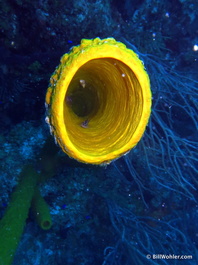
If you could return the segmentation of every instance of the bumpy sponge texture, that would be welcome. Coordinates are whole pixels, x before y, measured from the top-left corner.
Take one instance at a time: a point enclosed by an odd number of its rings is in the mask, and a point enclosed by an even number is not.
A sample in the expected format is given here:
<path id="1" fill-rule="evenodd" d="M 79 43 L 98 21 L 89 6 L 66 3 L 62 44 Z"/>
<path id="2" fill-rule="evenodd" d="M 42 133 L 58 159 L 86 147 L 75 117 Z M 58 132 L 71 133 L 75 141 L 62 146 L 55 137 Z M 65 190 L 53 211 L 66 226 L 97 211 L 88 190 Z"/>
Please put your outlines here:
<path id="1" fill-rule="evenodd" d="M 124 154 L 136 145 L 142 136 L 146 127 L 150 115 L 151 107 L 151 95 L 149 78 L 144 68 L 143 64 L 136 54 L 122 43 L 112 38 L 102 39 L 97 38 L 92 40 L 83 39 L 79 46 L 73 47 L 70 53 L 63 55 L 59 66 L 50 79 L 50 85 L 46 95 L 47 115 L 46 119 L 49 124 L 52 133 L 64 152 L 70 156 L 82 162 L 95 164 L 108 163 L 114 159 Z"/>

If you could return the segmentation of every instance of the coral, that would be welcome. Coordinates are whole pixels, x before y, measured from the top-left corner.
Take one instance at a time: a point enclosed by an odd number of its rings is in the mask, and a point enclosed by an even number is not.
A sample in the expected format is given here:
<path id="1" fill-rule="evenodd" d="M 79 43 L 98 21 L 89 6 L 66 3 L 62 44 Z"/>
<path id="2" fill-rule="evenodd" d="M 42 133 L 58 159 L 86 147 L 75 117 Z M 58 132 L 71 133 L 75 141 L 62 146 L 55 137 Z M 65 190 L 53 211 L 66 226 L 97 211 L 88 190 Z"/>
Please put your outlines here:
<path id="1" fill-rule="evenodd" d="M 169 259 L 160 259 L 154 258 L 155 254 L 162 253 L 167 256 L 181 253 L 180 255 L 184 253 L 186 257 L 185 264 L 195 264 L 193 260 L 196 258 L 196 249 L 193 243 L 190 239 L 187 234 L 177 227 L 182 225 L 183 219 L 177 219 L 170 221 L 163 221 L 148 217 L 138 216 L 129 211 L 118 206 L 109 201 L 108 203 L 110 216 L 112 224 L 117 232 L 118 236 L 117 242 L 115 246 L 108 246 L 104 251 L 104 260 L 103 265 L 112 264 L 133 264 L 137 265 L 142 264 L 169 264 Z M 172 259 L 171 264 L 178 264 L 176 259 Z"/>

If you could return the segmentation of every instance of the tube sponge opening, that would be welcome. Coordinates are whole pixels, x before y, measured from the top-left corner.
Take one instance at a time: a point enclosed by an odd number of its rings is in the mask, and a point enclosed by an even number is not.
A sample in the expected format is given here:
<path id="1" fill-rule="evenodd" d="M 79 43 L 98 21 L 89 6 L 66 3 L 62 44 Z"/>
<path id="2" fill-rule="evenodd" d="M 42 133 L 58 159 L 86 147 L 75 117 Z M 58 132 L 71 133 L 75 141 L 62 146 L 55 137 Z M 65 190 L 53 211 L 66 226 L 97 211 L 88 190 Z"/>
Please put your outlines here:
<path id="1" fill-rule="evenodd" d="M 44 199 L 41 195 L 39 190 L 36 188 L 32 201 L 31 206 L 31 210 L 38 224 L 43 230 L 47 230 L 51 228 L 52 224 L 52 222 L 49 207 L 45 200 Z"/>
<path id="2" fill-rule="evenodd" d="M 65 54 L 61 59 L 61 63 L 52 76 L 50 80 L 50 84 L 46 96 L 46 100 L 48 113 L 46 119 L 50 126 L 51 131 L 64 152 L 70 156 L 82 162 L 95 164 L 108 163 L 114 159 L 126 153 L 138 143 L 143 134 L 150 115 L 151 103 L 151 95 L 149 78 L 142 63 L 134 52 L 121 43 L 112 38 L 102 39 L 97 38 L 93 40 L 82 40 L 81 45 L 74 47 L 69 54 Z"/>

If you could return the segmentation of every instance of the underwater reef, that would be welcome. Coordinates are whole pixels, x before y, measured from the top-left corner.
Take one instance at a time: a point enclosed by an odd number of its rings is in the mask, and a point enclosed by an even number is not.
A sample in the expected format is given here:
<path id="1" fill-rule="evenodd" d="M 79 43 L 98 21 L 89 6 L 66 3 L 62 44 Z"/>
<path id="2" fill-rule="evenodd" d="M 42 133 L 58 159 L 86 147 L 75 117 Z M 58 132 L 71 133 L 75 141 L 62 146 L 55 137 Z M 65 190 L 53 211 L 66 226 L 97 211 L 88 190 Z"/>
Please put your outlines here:
<path id="1" fill-rule="evenodd" d="M 182 0 L 166 1 L 153 0 L 137 1 L 125 0 L 121 2 L 116 0 L 60 1 L 27 1 L 16 0 L 4 1 L 0 0 L 0 137 L 0 224 L 7 225 L 19 223 L 21 231 L 14 248 L 7 240 L 1 253 L 12 251 L 12 258 L 3 265 L 57 265 L 61 264 L 98 265 L 185 264 L 194 265 L 198 263 L 198 146 L 198 26 L 198 3 L 194 0 L 186 1 Z M 84 38 L 94 39 L 96 37 L 104 38 L 111 37 L 122 42 L 136 53 L 143 62 L 150 79 L 152 94 L 152 107 L 151 116 L 143 137 L 135 148 L 126 155 L 106 166 L 98 166 L 82 164 L 68 157 L 50 141 L 49 149 L 45 150 L 45 145 L 50 134 L 45 121 L 45 96 L 50 78 L 62 55 Z M 23 222 L 4 219 L 13 204 L 24 214 Z M 23 179 L 29 183 L 29 190 L 24 189 L 23 201 L 15 204 L 17 187 L 23 183 Z M 35 176 L 31 184 L 24 174 L 24 166 L 27 177 Z M 42 223 L 42 216 L 48 221 Z M 31 165 L 27 173 L 26 165 Z M 33 192 L 36 185 L 40 189 Z M 34 213 L 44 213 L 38 216 Z"/>

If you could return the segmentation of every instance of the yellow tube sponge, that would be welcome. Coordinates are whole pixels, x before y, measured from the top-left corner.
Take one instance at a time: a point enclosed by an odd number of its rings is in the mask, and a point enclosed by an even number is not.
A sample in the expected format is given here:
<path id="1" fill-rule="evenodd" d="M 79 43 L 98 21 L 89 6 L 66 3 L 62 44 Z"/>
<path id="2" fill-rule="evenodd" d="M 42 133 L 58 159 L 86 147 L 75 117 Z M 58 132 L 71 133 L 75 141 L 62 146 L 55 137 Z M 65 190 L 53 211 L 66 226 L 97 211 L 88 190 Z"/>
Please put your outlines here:
<path id="1" fill-rule="evenodd" d="M 72 48 L 70 53 L 63 55 L 60 64 L 50 79 L 50 85 L 47 91 L 46 97 L 47 115 L 46 120 L 55 139 L 65 153 L 81 162 L 96 164 L 109 163 L 113 160 L 124 154 L 136 145 L 141 138 L 147 125 L 151 110 L 151 95 L 149 78 L 144 68 L 143 64 L 136 54 L 122 43 L 112 38 L 102 39 L 97 38 L 92 40 L 83 39 L 80 45 Z"/>

